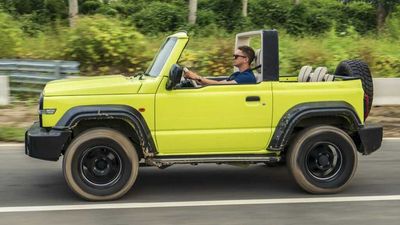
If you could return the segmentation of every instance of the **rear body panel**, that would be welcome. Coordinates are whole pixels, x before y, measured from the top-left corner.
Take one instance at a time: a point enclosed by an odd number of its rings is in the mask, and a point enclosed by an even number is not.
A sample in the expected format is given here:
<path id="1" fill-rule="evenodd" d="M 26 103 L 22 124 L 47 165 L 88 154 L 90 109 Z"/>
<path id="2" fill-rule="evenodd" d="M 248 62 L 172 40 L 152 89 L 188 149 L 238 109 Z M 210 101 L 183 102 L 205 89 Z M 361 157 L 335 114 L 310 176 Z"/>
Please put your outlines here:
<path id="1" fill-rule="evenodd" d="M 338 101 L 342 101 L 347 103 L 353 107 L 359 118 L 363 118 L 363 100 L 364 94 L 360 80 L 350 80 L 346 81 L 324 82 L 272 82 L 273 102 L 274 102 L 273 111 L 272 127 L 275 128 L 284 114 L 291 108 L 302 103 L 317 102 L 325 102 L 330 101 L 334 102 Z"/>

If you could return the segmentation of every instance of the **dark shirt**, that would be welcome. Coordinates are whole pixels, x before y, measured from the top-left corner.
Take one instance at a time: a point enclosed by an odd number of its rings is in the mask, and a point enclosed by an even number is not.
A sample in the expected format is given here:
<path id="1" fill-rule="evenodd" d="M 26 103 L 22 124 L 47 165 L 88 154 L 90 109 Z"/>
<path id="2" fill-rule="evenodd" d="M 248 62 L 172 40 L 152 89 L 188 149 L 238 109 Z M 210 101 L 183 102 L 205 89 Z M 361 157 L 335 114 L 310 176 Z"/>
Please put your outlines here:
<path id="1" fill-rule="evenodd" d="M 228 81 L 234 80 L 239 84 L 254 84 L 257 82 L 255 77 L 251 69 L 248 69 L 242 72 L 238 71 L 232 74 L 227 80 Z"/>

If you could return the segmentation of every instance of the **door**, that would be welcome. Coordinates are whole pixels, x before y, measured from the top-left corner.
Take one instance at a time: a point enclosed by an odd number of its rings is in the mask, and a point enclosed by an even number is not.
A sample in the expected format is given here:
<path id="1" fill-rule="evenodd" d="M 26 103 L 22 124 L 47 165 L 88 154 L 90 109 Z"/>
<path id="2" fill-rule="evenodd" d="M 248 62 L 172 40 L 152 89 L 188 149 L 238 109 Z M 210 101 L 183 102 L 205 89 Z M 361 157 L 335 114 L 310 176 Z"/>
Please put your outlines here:
<path id="1" fill-rule="evenodd" d="M 261 153 L 266 152 L 266 148 L 271 135 L 272 107 L 271 82 L 262 82 L 258 84 L 234 85 L 212 85 L 196 89 L 185 89 L 165 90 L 165 84 L 168 78 L 165 77 L 156 94 L 155 105 L 155 122 L 156 138 L 158 149 L 160 155 L 199 154 L 218 154 Z"/>

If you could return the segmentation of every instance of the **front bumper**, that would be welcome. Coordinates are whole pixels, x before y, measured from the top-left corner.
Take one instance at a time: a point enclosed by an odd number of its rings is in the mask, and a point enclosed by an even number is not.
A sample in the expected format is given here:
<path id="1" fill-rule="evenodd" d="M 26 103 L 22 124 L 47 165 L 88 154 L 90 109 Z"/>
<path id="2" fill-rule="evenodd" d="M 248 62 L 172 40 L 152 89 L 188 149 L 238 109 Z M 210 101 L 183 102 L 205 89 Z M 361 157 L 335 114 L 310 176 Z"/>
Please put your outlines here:
<path id="1" fill-rule="evenodd" d="M 58 160 L 61 153 L 70 139 L 71 135 L 71 130 L 56 130 L 52 129 L 48 131 L 47 129 L 41 128 L 38 122 L 36 122 L 25 132 L 25 154 L 35 158 L 54 161 Z"/>
<path id="2" fill-rule="evenodd" d="M 383 130 L 382 126 L 374 124 L 372 125 L 365 125 L 358 130 L 358 134 L 360 139 L 360 142 L 358 147 L 358 151 L 365 155 L 368 155 L 377 150 L 381 147 L 381 145 L 383 137 Z"/>

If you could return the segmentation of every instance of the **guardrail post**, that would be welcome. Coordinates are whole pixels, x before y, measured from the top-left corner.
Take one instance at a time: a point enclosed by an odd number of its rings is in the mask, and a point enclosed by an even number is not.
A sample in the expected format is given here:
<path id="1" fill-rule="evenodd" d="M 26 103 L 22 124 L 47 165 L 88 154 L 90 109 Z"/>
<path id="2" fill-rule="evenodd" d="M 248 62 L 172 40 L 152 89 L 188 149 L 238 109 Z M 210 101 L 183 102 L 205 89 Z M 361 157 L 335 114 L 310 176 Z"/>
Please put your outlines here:
<path id="1" fill-rule="evenodd" d="M 55 75 L 58 79 L 61 78 L 60 70 L 61 62 L 62 61 L 56 60 L 55 63 Z"/>
<path id="2" fill-rule="evenodd" d="M 8 76 L 1 76 L 0 74 L 0 105 L 8 105 L 9 103 L 9 83 Z"/>

